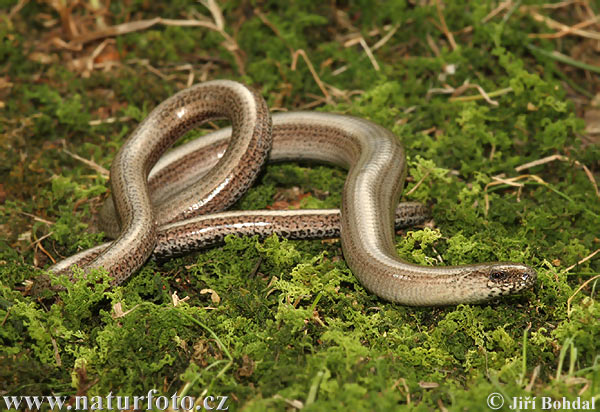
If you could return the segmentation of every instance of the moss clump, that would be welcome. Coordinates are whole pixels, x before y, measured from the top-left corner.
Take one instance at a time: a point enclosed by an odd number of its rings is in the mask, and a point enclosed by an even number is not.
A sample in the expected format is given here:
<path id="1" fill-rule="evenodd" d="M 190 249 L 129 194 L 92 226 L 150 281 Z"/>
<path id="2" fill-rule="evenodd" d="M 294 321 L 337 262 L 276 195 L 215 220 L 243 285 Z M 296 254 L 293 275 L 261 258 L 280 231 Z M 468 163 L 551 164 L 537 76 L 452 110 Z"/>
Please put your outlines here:
<path id="1" fill-rule="evenodd" d="M 421 7 L 409 2 L 351 2 L 342 6 L 321 2 L 228 2 L 222 6 L 224 33 L 199 27 L 158 26 L 120 36 L 97 56 L 96 62 L 117 61 L 111 69 L 86 71 L 75 63 L 95 50 L 99 41 L 76 51 L 38 46 L 38 40 L 60 32 L 46 16 L 61 17 L 45 2 L 28 2 L 16 13 L 0 15 L 0 142 L 0 392 L 4 395 L 143 395 L 153 388 L 164 394 L 228 396 L 230 410 L 279 410 L 303 406 L 303 410 L 481 410 L 492 391 L 510 397 L 592 398 L 600 392 L 598 305 L 594 277 L 600 270 L 597 257 L 565 270 L 599 248 L 600 205 L 590 178 L 579 165 L 586 165 L 596 176 L 600 157 L 598 145 L 582 145 L 583 124 L 570 95 L 588 81 L 581 71 L 568 70 L 546 55 L 532 52 L 529 43 L 550 51 L 561 44 L 528 36 L 549 30 L 523 9 L 514 7 L 487 18 L 497 3 L 458 1 Z M 71 156 L 64 148 L 106 169 L 125 138 L 155 105 L 188 83 L 190 67 L 195 78 L 236 78 L 258 87 L 272 107 L 294 109 L 311 107 L 366 117 L 396 132 L 408 151 L 410 176 L 404 199 L 426 202 L 432 209 L 435 226 L 399 232 L 396 247 L 402 259 L 425 265 L 457 264 L 495 260 L 524 261 L 537 269 L 540 279 L 535 290 L 485 305 L 442 308 L 408 308 L 384 302 L 366 291 L 346 267 L 338 241 L 290 241 L 283 239 L 229 238 L 224 246 L 161 264 L 149 262 L 124 285 L 108 288 L 109 277 L 100 271 L 72 283 L 65 278 L 50 276 L 67 290 L 36 297 L 27 294 L 27 281 L 43 275 L 43 266 L 103 241 L 93 230 L 93 214 L 106 195 L 107 177 Z M 288 189 L 298 186 L 301 207 L 338 207 L 345 172 L 328 166 L 269 165 L 257 184 L 236 205 L 244 210 L 271 206 Z M 77 7 L 70 11 L 74 24 L 117 24 L 156 17 L 185 20 L 209 11 L 195 2 L 181 0 L 170 4 L 112 2 L 104 14 Z M 515 167 L 552 154 L 568 155 L 569 161 L 553 161 L 516 173 Z M 294 50 L 303 49 L 327 92 L 328 100 L 302 56 L 292 69 Z M 373 48 L 374 61 L 352 40 L 360 36 Z M 486 101 L 476 88 L 460 89 L 463 84 L 479 85 L 495 103 Z M 575 18 L 566 9 L 554 11 L 562 22 Z M 12 9 L 16 1 L 0 1 L 0 9 Z M 208 126 L 185 137 L 191 139 L 212 129 Z M 520 6 L 533 7 L 544 2 L 535 0 Z M 564 38 L 569 47 L 582 39 Z M 454 34 L 454 48 L 443 24 Z M 115 122 L 89 122 L 115 117 Z M 379 48 L 374 46 L 395 30 Z"/>

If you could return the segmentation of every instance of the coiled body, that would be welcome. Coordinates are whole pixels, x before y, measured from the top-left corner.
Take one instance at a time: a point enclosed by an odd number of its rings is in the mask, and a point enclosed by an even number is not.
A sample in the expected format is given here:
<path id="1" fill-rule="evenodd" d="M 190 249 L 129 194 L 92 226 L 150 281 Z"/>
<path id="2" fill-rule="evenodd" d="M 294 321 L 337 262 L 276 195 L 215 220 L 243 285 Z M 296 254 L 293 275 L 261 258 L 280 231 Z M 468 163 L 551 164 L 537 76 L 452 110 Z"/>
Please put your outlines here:
<path id="1" fill-rule="evenodd" d="M 522 264 L 506 262 L 440 267 L 418 266 L 401 261 L 395 252 L 394 239 L 394 211 L 399 200 L 404 181 L 406 168 L 403 148 L 392 133 L 386 129 L 366 120 L 348 116 L 313 112 L 280 113 L 273 117 L 274 142 L 283 142 L 277 152 L 275 144 L 273 151 L 278 160 L 311 160 L 334 164 L 348 169 L 342 200 L 340 220 L 342 248 L 348 265 L 366 289 L 387 300 L 408 305 L 440 305 L 481 302 L 500 295 L 516 293 L 533 285 L 537 276 L 534 270 Z M 273 221 L 285 219 L 283 215 L 272 215 L 270 221 L 260 212 L 242 212 L 223 213 L 195 218 L 198 224 L 192 231 L 183 228 L 190 222 L 176 220 L 168 226 L 162 226 L 160 244 L 179 243 L 188 245 L 184 240 L 192 232 L 217 234 L 221 236 L 228 231 L 235 234 L 243 227 L 255 227 L 264 233 Z M 180 149 L 164 161 L 151 176 L 151 185 L 178 169 L 169 166 L 177 163 L 184 165 L 186 159 L 193 158 L 194 149 Z M 175 185 L 161 192 L 158 188 L 154 199 L 156 212 L 161 215 L 161 205 L 183 190 Z M 126 147 L 127 154 L 144 164 L 146 158 L 159 159 L 156 153 L 138 152 L 134 147 Z M 113 191 L 118 213 L 121 217 L 120 205 L 122 194 Z M 152 209 L 145 174 L 143 184 L 147 197 L 146 207 Z M 294 217 L 288 215 L 288 225 L 295 226 Z M 170 202 L 170 208 L 181 209 L 181 204 Z M 236 180 L 233 184 L 238 192 L 243 185 Z M 196 177 L 190 177 L 182 186 L 192 183 Z M 137 180 L 132 190 L 142 190 Z M 234 123 L 232 128 L 234 137 L 238 126 Z M 213 136 L 215 145 L 224 144 Z M 223 202 L 212 202 L 225 209 Z M 305 212 L 304 220 L 309 215 L 315 212 Z M 210 173 L 220 175 L 212 169 Z M 169 119 L 177 124 L 177 119 Z M 221 159 L 227 155 L 229 147 Z M 168 128 L 177 128 L 176 124 Z"/>
<path id="2" fill-rule="evenodd" d="M 120 283 L 141 266 L 151 254 L 156 244 L 157 224 L 167 223 L 228 207 L 238 199 L 255 179 L 271 147 L 271 120 L 266 104 L 263 99 L 238 82 L 219 80 L 200 84 L 180 92 L 161 103 L 136 129 L 118 152 L 111 166 L 111 188 L 122 229 L 115 241 L 87 264 L 86 268 L 105 268 L 112 274 L 115 283 Z M 225 117 L 232 122 L 233 130 L 230 148 L 210 172 L 195 186 L 171 196 L 168 204 L 160 208 L 160 213 L 155 214 L 150 200 L 147 182 L 149 172 L 161 155 L 184 133 L 200 123 Z M 56 272 L 65 272 L 68 268 L 67 261 L 59 263 L 49 269 Z"/>

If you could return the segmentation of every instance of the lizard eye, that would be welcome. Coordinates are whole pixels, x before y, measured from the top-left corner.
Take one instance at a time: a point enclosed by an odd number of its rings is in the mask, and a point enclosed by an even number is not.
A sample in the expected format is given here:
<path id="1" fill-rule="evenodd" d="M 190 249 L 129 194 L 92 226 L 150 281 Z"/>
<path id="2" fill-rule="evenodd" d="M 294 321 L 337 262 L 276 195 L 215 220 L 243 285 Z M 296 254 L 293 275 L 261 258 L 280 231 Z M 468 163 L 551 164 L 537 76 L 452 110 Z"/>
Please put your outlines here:
<path id="1" fill-rule="evenodd" d="M 500 281 L 506 279 L 507 275 L 506 273 L 498 271 L 494 271 L 496 272 L 492 272 L 489 276 L 489 279 L 493 281 Z"/>

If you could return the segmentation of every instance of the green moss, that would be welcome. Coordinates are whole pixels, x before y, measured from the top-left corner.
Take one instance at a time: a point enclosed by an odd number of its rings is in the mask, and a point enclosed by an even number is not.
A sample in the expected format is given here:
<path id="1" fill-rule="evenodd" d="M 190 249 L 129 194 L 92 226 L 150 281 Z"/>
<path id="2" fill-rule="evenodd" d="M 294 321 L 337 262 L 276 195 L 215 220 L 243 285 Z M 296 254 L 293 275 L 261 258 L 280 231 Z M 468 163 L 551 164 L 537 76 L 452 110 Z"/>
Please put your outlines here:
<path id="1" fill-rule="evenodd" d="M 10 395 L 38 394 L 143 395 L 153 388 L 169 396 L 177 391 L 196 396 L 203 393 L 228 396 L 230 410 L 283 410 L 301 402 L 305 410 L 481 410 L 493 391 L 509 397 L 589 398 L 600 393 L 598 285 L 593 281 L 579 291 L 581 284 L 600 272 L 597 256 L 565 272 L 567 268 L 599 248 L 600 206 L 593 185 L 575 160 L 597 173 L 600 151 L 597 144 L 582 147 L 579 136 L 584 127 L 562 81 L 581 86 L 588 81 L 582 72 L 566 71 L 547 55 L 531 53 L 528 34 L 549 29 L 516 9 L 483 22 L 497 2 L 440 2 L 448 29 L 454 32 L 458 47 L 453 50 L 438 27 L 436 1 L 429 7 L 401 1 L 377 4 L 361 0 L 339 4 L 327 2 L 229 2 L 222 4 L 226 31 L 238 41 L 246 76 L 219 34 L 200 27 L 157 27 L 116 37 L 120 66 L 83 77 L 68 65 L 69 53 L 48 50 L 49 64 L 31 58 L 39 39 L 49 37 L 40 12 L 58 19 L 56 11 L 43 2 L 28 2 L 12 19 L 0 12 L 0 78 L 11 84 L 0 92 L 0 196 L 0 266 L 0 393 Z M 108 276 L 100 271 L 72 283 L 65 277 L 50 276 L 67 290 L 35 297 L 26 293 L 28 282 L 44 274 L 40 267 L 104 241 L 93 229 L 95 212 L 106 195 L 107 179 L 61 150 L 65 148 L 107 169 L 124 139 L 157 104 L 186 84 L 187 74 L 174 68 L 191 63 L 197 80 L 206 69 L 209 78 L 241 79 L 259 89 L 268 102 L 290 110 L 312 103 L 323 94 L 302 58 L 292 71 L 292 50 L 304 48 L 321 80 L 348 95 L 330 91 L 334 103 L 316 108 L 366 117 L 394 131 L 406 146 L 410 178 L 403 197 L 430 205 L 435 225 L 398 232 L 396 247 L 401 258 L 423 265 L 459 264 L 495 260 L 522 261 L 535 267 L 540 277 L 535 290 L 487 304 L 440 308 L 410 308 L 386 303 L 365 290 L 344 263 L 339 241 L 291 241 L 280 238 L 228 238 L 224 246 L 163 263 L 149 262 L 125 284 L 110 289 Z M 301 207 L 338 207 L 346 172 L 327 166 L 281 164 L 268 166 L 255 186 L 235 205 L 241 209 L 262 209 L 273 203 L 281 191 L 296 186 L 309 195 L 300 201 Z M 193 10 L 208 15 L 208 10 L 195 2 L 110 2 L 110 24 L 157 17 L 187 19 Z M 372 47 L 384 34 L 371 34 L 387 25 L 400 27 L 384 46 L 373 52 L 381 70 L 376 72 L 360 45 L 344 46 L 349 33 L 360 33 Z M 555 161 L 522 171 L 537 177 L 519 180 L 522 186 L 490 185 L 498 174 L 516 178 L 515 167 L 551 154 L 567 154 L 572 162 Z M 467 81 L 493 94 L 497 107 L 483 100 L 451 101 L 449 95 L 431 92 L 449 86 L 458 88 Z M 90 119 L 127 116 L 130 120 L 91 126 Z M 561 43 L 544 40 L 534 44 L 546 50 L 561 50 Z M 564 50 L 577 45 L 575 38 L 564 38 Z M 188 133 L 183 141 L 205 133 L 209 128 Z M 0 9 L 8 10 L 18 2 L 0 1 Z M 168 76 L 157 76 L 141 60 Z M 479 95 L 474 88 L 460 96 Z"/>

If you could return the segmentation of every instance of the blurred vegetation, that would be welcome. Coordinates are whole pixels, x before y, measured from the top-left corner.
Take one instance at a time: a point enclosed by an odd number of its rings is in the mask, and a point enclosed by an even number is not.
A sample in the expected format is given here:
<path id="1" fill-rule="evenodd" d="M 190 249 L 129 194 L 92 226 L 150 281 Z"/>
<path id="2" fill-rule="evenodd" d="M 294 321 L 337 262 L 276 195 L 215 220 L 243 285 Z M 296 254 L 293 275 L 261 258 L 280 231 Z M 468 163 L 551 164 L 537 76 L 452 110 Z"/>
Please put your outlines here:
<path id="1" fill-rule="evenodd" d="M 600 204 L 595 182 L 600 166 L 599 136 L 588 132 L 582 118 L 599 105 L 598 40 L 566 32 L 561 35 L 552 22 L 560 21 L 569 26 L 598 17 L 600 9 L 592 0 L 546 4 L 541 0 L 496 2 L 443 1 L 264 1 L 78 2 L 0 0 L 0 261 L 0 395 L 144 395 L 153 387 L 163 394 L 228 396 L 229 410 L 484 410 L 490 392 L 510 397 L 600 397 L 600 308 L 596 296 L 596 277 L 600 271 L 600 255 L 584 260 L 599 248 Z M 422 264 L 456 264 L 496 260 L 522 261 L 536 268 L 540 278 L 534 291 L 486 304 L 441 308 L 412 308 L 389 304 L 366 292 L 343 262 L 339 241 L 289 241 L 272 236 L 263 242 L 253 238 L 232 238 L 222 247 L 160 264 L 149 262 L 124 285 L 109 289 L 107 274 L 93 272 L 93 288 L 84 278 L 73 284 L 58 278 L 68 290 L 38 298 L 29 295 L 26 282 L 40 275 L 48 264 L 103 241 L 94 229 L 94 214 L 107 195 L 107 168 L 126 136 L 158 103 L 186 85 L 213 78 L 232 78 L 256 87 L 274 110 L 322 110 L 363 116 L 393 130 L 406 146 L 410 169 L 404 199 L 428 203 L 434 218 L 427 226 L 397 233 L 397 247 L 401 258 Z M 307 207 L 338 207 L 345 172 L 328 166 L 269 165 L 259 181 L 236 206 L 243 209 L 261 209 L 276 202 Z M 524 169 L 514 168 L 553 155 L 562 156 Z M 166 19 L 133 31 L 132 22 Z M 183 139 L 193 138 L 213 128 L 208 125 Z M 116 24 L 127 30 L 116 36 L 109 31 Z M 597 21 L 584 30 L 598 34 Z M 568 56 L 559 62 L 556 51 Z"/>

